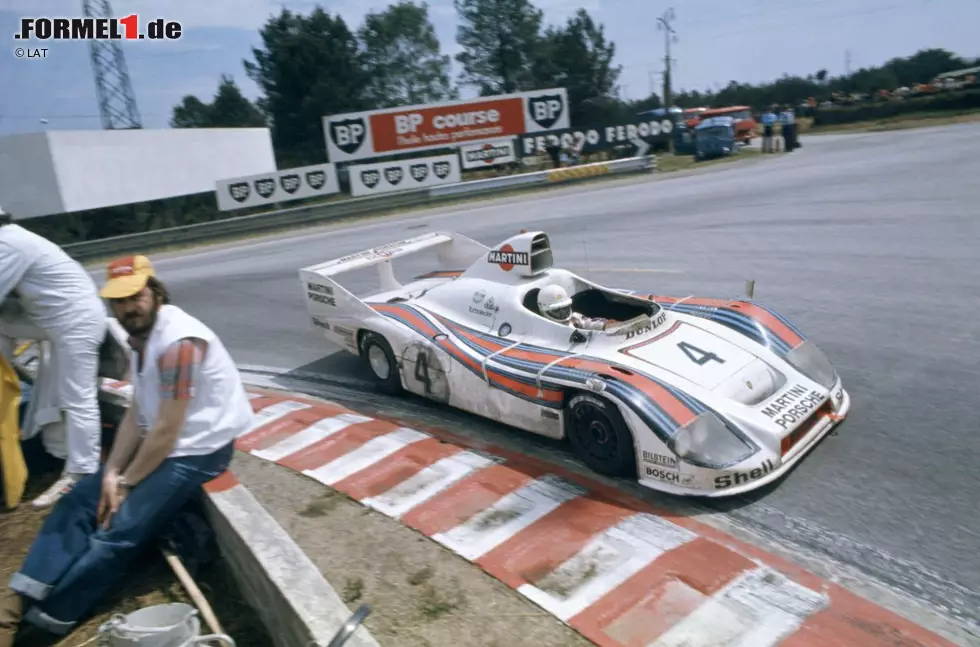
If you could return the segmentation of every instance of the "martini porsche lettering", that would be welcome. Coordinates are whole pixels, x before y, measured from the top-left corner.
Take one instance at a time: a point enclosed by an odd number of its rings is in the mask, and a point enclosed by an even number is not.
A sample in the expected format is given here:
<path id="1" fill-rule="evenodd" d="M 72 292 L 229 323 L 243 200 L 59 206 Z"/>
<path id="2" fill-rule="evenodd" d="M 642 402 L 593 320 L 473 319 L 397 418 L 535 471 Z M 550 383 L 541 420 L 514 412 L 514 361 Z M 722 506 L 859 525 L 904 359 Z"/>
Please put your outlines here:
<path id="1" fill-rule="evenodd" d="M 819 407 L 825 399 L 824 395 L 817 391 L 809 391 L 804 387 L 797 384 L 789 389 L 762 410 L 763 413 L 781 427 L 785 429 L 810 415 L 812 411 Z"/>
<path id="2" fill-rule="evenodd" d="M 755 481 L 773 472 L 776 468 L 771 459 L 767 459 L 761 467 L 745 472 L 734 472 L 730 474 L 719 476 L 714 479 L 714 488 L 717 490 L 745 484 Z"/>
<path id="3" fill-rule="evenodd" d="M 336 302 L 333 289 L 331 287 L 309 282 L 307 282 L 307 296 L 311 301 L 334 307 L 336 306 Z"/>
<path id="4" fill-rule="evenodd" d="M 500 265 L 520 265 L 525 266 L 529 264 L 529 253 L 523 252 L 493 250 L 488 253 L 488 262 Z"/>

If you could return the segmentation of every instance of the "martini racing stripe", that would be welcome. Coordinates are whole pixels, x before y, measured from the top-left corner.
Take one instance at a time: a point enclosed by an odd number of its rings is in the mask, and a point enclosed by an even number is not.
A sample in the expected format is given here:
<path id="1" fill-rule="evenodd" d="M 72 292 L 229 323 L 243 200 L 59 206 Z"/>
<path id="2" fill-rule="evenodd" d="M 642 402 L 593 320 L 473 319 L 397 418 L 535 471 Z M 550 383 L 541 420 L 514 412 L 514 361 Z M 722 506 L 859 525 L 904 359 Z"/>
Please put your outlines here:
<path id="1" fill-rule="evenodd" d="M 439 333 L 435 325 L 428 322 L 429 313 L 423 313 L 419 308 L 401 304 L 371 305 L 375 310 L 397 320 L 434 341 L 454 359 L 482 378 L 483 365 L 468 354 L 467 349 L 485 358 L 494 353 L 493 361 L 502 367 L 486 367 L 491 385 L 522 399 L 545 407 L 562 408 L 564 387 L 544 378 L 574 383 L 584 388 L 588 379 L 602 379 L 608 392 L 627 404 L 662 441 L 668 442 L 678 430 L 709 410 L 706 405 L 667 384 L 633 369 L 620 370 L 616 380 L 604 380 L 597 375 L 616 372 L 613 364 L 590 356 L 574 356 L 569 353 L 523 344 L 510 348 L 494 336 L 467 328 L 441 316 L 432 314 L 452 335 L 433 340 Z M 556 360 L 563 360 L 544 369 L 539 392 L 537 373 Z M 500 368 L 512 369 L 505 373 Z"/>
<path id="2" fill-rule="evenodd" d="M 743 334 L 757 342 L 771 347 L 782 357 L 801 345 L 806 339 L 800 330 L 783 317 L 771 310 L 752 301 L 736 301 L 713 298 L 690 298 L 682 299 L 653 295 L 636 295 L 655 302 L 661 306 L 680 313 L 701 317 L 726 326 Z"/>
<path id="3" fill-rule="evenodd" d="M 481 379 L 484 378 L 483 365 L 466 352 L 466 347 L 483 357 L 489 354 L 475 344 L 463 339 L 458 342 L 439 330 L 416 308 L 400 304 L 394 305 L 370 304 L 372 308 L 384 315 L 396 320 L 431 340 L 455 360 Z M 562 408 L 563 392 L 552 385 L 548 388 L 543 383 L 540 393 L 535 380 L 525 375 L 505 373 L 496 368 L 487 366 L 487 375 L 491 385 L 514 396 L 541 406 L 558 409 Z M 439 334 L 444 337 L 435 339 Z"/>

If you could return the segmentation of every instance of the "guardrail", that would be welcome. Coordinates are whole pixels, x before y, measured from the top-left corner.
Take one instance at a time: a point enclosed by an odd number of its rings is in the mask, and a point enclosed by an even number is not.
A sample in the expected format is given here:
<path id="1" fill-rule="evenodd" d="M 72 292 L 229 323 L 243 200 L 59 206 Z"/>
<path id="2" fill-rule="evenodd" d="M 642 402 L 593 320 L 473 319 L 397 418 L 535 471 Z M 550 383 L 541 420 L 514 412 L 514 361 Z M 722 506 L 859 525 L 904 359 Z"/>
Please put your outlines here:
<path id="1" fill-rule="evenodd" d="M 127 254 L 137 250 L 144 253 L 154 249 L 182 243 L 213 241 L 244 234 L 264 233 L 279 229 L 311 224 L 336 218 L 387 212 L 396 209 L 430 204 L 434 205 L 461 197 L 505 190 L 516 190 L 579 181 L 599 176 L 656 171 L 657 157 L 645 156 L 459 183 L 455 184 L 304 206 L 207 222 L 65 245 L 64 250 L 75 259 L 82 262 L 109 256 Z"/>

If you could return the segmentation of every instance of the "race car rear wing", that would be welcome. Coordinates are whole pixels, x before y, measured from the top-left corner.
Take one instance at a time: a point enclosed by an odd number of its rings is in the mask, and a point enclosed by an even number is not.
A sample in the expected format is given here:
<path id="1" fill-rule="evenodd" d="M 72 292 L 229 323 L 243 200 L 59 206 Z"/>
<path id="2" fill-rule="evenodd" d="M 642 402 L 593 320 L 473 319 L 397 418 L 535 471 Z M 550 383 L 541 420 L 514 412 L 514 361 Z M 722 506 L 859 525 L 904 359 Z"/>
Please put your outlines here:
<path id="1" fill-rule="evenodd" d="M 394 276 L 392 261 L 398 258 L 416 254 L 426 250 L 436 248 L 440 269 L 455 269 L 468 267 L 486 255 L 489 248 L 467 237 L 454 233 L 434 232 L 390 243 L 300 269 L 299 276 L 306 298 L 306 303 L 311 315 L 335 315 L 369 307 L 339 284 L 335 276 L 373 266 L 378 266 L 380 291 L 396 290 L 402 286 Z"/>

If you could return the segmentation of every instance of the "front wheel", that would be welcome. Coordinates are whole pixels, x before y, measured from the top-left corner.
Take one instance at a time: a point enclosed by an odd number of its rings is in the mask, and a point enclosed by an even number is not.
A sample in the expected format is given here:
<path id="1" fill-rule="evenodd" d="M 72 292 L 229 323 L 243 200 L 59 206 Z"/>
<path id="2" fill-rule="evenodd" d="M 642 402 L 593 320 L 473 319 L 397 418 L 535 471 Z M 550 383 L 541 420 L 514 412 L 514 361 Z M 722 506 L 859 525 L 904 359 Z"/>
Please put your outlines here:
<path id="1" fill-rule="evenodd" d="M 573 397 L 568 404 L 568 437 L 574 451 L 591 470 L 607 476 L 636 476 L 636 461 L 632 435 L 616 406 L 607 400 L 585 394 L 580 394 Z"/>
<path id="2" fill-rule="evenodd" d="M 378 391 L 387 395 L 399 395 L 402 391 L 402 383 L 396 358 L 390 345 L 384 337 L 372 332 L 367 332 L 364 337 L 361 344 L 361 354 L 365 359 L 374 379 L 375 385 Z"/>

